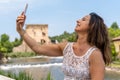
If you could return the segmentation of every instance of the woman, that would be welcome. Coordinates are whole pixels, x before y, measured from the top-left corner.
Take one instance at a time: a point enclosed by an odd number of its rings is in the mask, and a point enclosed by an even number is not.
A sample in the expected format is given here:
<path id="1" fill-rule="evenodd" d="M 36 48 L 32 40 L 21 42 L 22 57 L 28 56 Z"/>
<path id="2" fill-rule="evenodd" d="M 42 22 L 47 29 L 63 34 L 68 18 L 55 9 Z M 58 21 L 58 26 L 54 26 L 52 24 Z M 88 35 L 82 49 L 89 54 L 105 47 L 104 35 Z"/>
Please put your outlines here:
<path id="1" fill-rule="evenodd" d="M 32 50 L 39 54 L 50 56 L 63 56 L 63 64 L 62 68 L 65 75 L 65 76 L 64 80 L 104 80 L 105 65 L 110 63 L 110 51 L 108 35 L 107 28 L 102 18 L 95 13 L 91 13 L 88 15 L 87 15 L 81 19 L 77 20 L 77 24 L 75 28 L 75 32 L 76 32 L 78 36 L 76 42 L 67 42 L 55 44 L 51 44 L 47 45 L 48 44 L 40 45 L 26 33 L 23 29 L 23 27 L 26 17 L 23 12 L 17 19 L 16 21 L 17 27 L 17 31 Z"/>

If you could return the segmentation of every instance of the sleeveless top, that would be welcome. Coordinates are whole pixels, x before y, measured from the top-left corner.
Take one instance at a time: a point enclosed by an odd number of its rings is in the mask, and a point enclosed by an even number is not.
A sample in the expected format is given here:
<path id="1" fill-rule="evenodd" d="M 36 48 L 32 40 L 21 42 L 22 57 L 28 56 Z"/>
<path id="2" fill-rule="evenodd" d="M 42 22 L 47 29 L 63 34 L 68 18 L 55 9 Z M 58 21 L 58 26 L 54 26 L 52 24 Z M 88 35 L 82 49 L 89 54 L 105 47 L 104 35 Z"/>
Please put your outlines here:
<path id="1" fill-rule="evenodd" d="M 97 47 L 93 47 L 89 48 L 87 52 L 82 56 L 76 56 L 73 50 L 73 43 L 67 43 L 67 45 L 65 47 L 63 51 L 63 62 L 62 69 L 65 75 L 64 78 L 64 80 L 91 80 L 89 70 L 89 57 L 96 48 Z"/>

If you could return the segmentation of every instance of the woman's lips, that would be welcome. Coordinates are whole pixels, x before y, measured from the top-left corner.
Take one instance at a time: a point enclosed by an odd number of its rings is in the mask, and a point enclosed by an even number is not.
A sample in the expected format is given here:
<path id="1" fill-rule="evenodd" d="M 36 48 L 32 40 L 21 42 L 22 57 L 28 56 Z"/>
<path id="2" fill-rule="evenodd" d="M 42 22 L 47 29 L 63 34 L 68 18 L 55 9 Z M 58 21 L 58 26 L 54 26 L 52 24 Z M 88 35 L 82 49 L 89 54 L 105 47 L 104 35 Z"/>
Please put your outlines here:
<path id="1" fill-rule="evenodd" d="M 80 25 L 78 24 L 75 26 L 80 27 Z"/>

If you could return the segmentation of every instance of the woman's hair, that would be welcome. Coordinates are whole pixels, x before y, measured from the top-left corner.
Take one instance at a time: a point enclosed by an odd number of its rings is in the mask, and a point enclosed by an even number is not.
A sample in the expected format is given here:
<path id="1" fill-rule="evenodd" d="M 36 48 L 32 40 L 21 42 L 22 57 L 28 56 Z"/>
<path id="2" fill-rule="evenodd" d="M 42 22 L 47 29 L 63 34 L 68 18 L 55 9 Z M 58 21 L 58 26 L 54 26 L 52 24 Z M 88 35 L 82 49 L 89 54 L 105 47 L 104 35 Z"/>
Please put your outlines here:
<path id="1" fill-rule="evenodd" d="M 98 15 L 95 13 L 90 13 L 89 15 L 91 16 L 89 24 L 90 29 L 88 31 L 88 36 L 87 41 L 88 41 L 90 45 L 94 45 L 98 48 L 99 48 L 102 53 L 102 54 L 105 64 L 109 64 L 111 61 L 111 57 L 110 52 L 111 54 L 110 47 L 110 43 L 108 35 L 108 31 L 106 25 L 104 24 L 104 20 Z"/>

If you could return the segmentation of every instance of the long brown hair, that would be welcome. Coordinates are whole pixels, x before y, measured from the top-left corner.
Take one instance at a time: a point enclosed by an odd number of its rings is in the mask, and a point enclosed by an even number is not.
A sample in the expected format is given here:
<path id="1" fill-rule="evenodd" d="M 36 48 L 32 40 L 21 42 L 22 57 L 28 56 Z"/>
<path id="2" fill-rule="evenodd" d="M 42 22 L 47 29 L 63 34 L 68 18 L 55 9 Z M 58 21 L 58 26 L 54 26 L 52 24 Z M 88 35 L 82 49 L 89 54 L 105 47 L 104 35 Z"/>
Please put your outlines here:
<path id="1" fill-rule="evenodd" d="M 89 15 L 91 16 L 89 24 L 90 28 L 88 32 L 88 35 L 87 42 L 88 40 L 89 44 L 94 45 L 98 48 L 99 48 L 102 53 L 102 54 L 105 64 L 109 64 L 111 61 L 111 57 L 110 53 L 111 55 L 110 46 L 110 41 L 109 40 L 107 27 L 104 23 L 104 21 L 100 16 L 95 13 L 90 13 Z"/>

